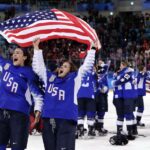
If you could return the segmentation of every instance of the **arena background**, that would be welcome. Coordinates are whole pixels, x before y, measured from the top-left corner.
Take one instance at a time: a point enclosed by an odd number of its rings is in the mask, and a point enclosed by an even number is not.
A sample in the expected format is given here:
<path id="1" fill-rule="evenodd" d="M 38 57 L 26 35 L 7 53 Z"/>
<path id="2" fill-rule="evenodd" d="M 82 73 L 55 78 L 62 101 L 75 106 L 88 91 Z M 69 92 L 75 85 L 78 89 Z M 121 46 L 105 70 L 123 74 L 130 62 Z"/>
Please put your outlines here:
<path id="1" fill-rule="evenodd" d="M 114 69 L 118 68 L 121 60 L 125 59 L 129 61 L 132 67 L 136 69 L 138 65 L 143 64 L 147 67 L 148 71 L 150 68 L 150 0 L 0 0 L 0 22 L 18 16 L 27 12 L 31 12 L 37 10 L 43 10 L 52 8 L 56 8 L 61 10 L 65 10 L 81 18 L 90 24 L 96 31 L 98 35 L 101 42 L 102 46 L 97 55 L 97 58 L 102 58 L 106 62 L 111 59 L 111 64 L 108 74 L 110 88 L 111 86 L 111 80 Z M 57 40 L 52 40 L 47 43 L 43 43 L 43 47 L 46 49 L 44 54 L 47 66 L 48 66 L 52 69 L 56 68 L 54 64 L 59 62 L 62 58 L 72 58 L 78 67 L 82 63 L 85 53 L 86 45 L 80 44 L 76 42 L 72 41 L 61 40 Z M 13 44 L 9 44 L 1 35 L 0 37 L 0 49 L 5 57 L 11 57 L 13 49 Z M 149 90 L 149 81 L 146 88 Z M 30 48 L 31 52 L 32 55 L 32 48 Z"/>
<path id="2" fill-rule="evenodd" d="M 37 10 L 43 10 L 51 8 L 57 8 L 61 10 L 65 10 L 71 13 L 80 17 L 89 23 L 92 27 L 96 29 L 98 35 L 102 45 L 102 47 L 97 54 L 97 58 L 101 58 L 106 62 L 111 59 L 111 64 L 108 73 L 108 78 L 110 89 L 111 85 L 112 75 L 115 69 L 119 67 L 119 64 L 121 60 L 125 59 L 129 61 L 132 67 L 136 69 L 140 64 L 144 64 L 150 71 L 150 0 L 0 0 L 0 22 L 18 16 L 27 12 L 31 12 Z M 78 67 L 83 61 L 85 53 L 86 45 L 80 44 L 76 42 L 63 39 L 62 40 L 58 39 L 43 43 L 42 45 L 45 50 L 44 56 L 46 61 L 47 67 L 48 65 L 52 71 L 56 67 L 55 64 L 59 62 L 62 58 L 68 58 L 72 59 Z M 136 142 L 132 142 L 126 147 L 120 147 L 125 150 L 130 149 L 149 149 L 149 120 L 149 105 L 150 107 L 149 98 L 149 93 L 145 98 L 146 109 L 143 119 L 146 124 L 148 124 L 147 128 L 143 129 L 140 129 L 139 133 L 148 136 L 144 138 L 138 138 Z M 92 150 L 90 149 L 96 150 L 100 148 L 108 150 L 113 149 L 118 149 L 118 147 L 112 147 L 108 142 L 108 138 L 113 135 L 109 135 L 108 137 L 98 138 L 92 141 L 77 141 L 77 149 L 80 150 L 86 149 Z M 10 58 L 14 48 L 14 44 L 10 44 L 0 35 L 0 51 L 5 57 Z M 42 143 L 41 136 L 30 136 L 29 144 L 28 149 L 33 150 L 38 149 L 42 150 L 43 146 Z M 106 117 L 106 128 L 110 129 L 115 130 L 115 117 L 114 108 L 110 106 L 110 110 Z M 109 94 L 109 105 L 112 106 L 112 91 Z M 150 92 L 150 82 L 147 80 L 147 91 Z M 28 49 L 30 50 L 32 56 L 32 47 Z M 104 143 L 100 145 L 101 141 Z"/>

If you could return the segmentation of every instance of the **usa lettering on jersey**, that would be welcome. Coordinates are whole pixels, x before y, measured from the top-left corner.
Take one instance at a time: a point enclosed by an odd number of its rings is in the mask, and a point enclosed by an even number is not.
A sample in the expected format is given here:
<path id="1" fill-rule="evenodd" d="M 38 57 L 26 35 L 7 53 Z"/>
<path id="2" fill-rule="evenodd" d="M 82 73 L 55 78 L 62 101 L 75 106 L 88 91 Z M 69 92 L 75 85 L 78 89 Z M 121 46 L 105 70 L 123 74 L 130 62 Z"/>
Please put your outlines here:
<path id="1" fill-rule="evenodd" d="M 51 93 L 51 96 L 58 96 L 58 100 L 65 100 L 65 91 L 60 89 L 58 88 L 60 87 L 54 87 L 54 84 L 50 84 L 47 91 L 50 95 Z"/>
<path id="2" fill-rule="evenodd" d="M 16 93 L 18 88 L 18 83 L 14 81 L 14 78 L 12 77 L 10 77 L 10 72 L 5 72 L 4 76 L 3 77 L 3 81 L 8 83 L 6 85 L 7 87 L 11 87 L 11 92 Z"/>

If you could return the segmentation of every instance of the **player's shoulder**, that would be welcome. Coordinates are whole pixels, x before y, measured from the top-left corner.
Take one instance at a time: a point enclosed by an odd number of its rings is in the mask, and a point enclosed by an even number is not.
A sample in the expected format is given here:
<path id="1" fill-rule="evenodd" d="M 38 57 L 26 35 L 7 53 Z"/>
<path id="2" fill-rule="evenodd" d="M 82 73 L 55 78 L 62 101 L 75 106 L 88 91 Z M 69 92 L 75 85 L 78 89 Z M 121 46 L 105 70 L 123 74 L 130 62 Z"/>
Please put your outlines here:
<path id="1" fill-rule="evenodd" d="M 31 79 L 37 78 L 37 76 L 34 72 L 32 68 L 33 67 L 27 66 L 24 67 L 23 68 L 22 66 L 21 71 L 27 78 L 33 80 Z"/>
<path id="2" fill-rule="evenodd" d="M 33 74 L 34 73 L 32 67 L 28 66 L 23 66 L 25 67 L 21 67 L 21 70 L 27 74 L 30 75 L 29 73 Z"/>

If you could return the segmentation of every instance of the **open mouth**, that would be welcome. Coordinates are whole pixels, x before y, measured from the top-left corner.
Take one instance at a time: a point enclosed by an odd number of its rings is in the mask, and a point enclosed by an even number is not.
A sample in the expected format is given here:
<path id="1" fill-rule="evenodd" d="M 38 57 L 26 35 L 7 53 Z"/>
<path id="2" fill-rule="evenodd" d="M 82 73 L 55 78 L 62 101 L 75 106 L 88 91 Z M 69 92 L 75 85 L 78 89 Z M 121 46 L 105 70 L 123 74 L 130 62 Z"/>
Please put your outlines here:
<path id="1" fill-rule="evenodd" d="M 61 70 L 60 69 L 59 74 L 62 74 L 63 72 L 63 70 Z"/>
<path id="2" fill-rule="evenodd" d="M 14 64 L 18 64 L 18 58 L 14 58 L 13 61 Z"/>
<path id="3" fill-rule="evenodd" d="M 18 61 L 17 57 L 16 59 L 15 57 L 13 61 L 15 62 Z"/>

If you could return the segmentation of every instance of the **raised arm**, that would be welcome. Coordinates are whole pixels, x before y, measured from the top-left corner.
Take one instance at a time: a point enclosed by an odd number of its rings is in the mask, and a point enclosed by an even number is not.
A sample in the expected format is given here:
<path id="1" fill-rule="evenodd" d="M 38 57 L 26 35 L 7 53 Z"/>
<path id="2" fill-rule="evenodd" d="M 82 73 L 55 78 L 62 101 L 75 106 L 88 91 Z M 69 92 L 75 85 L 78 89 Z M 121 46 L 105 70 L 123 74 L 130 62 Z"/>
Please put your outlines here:
<path id="1" fill-rule="evenodd" d="M 37 39 L 33 41 L 34 52 L 32 64 L 33 71 L 38 75 L 40 79 L 44 82 L 45 86 L 48 86 L 46 85 L 47 83 L 46 67 L 44 62 L 43 53 L 41 49 L 39 49 L 39 47 L 40 39 Z"/>
<path id="2" fill-rule="evenodd" d="M 94 65 L 95 61 L 95 51 L 96 53 L 95 49 L 92 49 L 88 51 L 87 54 L 87 55 L 82 66 L 80 67 L 78 72 L 78 76 L 82 78 L 82 75 L 83 77 L 85 73 L 86 74 L 88 72 L 92 72 L 93 70 Z"/>
<path id="3" fill-rule="evenodd" d="M 81 85 L 81 81 L 83 76 L 86 75 L 87 72 L 92 72 L 93 70 L 93 68 L 95 60 L 95 51 L 96 50 L 92 49 L 90 50 L 89 50 L 82 66 L 79 68 L 77 76 L 75 79 L 75 86 L 74 97 L 75 95 L 74 99 L 74 103 L 77 104 L 77 94 L 79 89 Z"/>
<path id="4" fill-rule="evenodd" d="M 116 78 L 115 83 L 114 81 L 115 86 L 122 85 L 130 81 L 133 81 L 135 78 L 132 71 L 128 71 L 130 72 L 126 72 L 119 77 L 119 79 Z"/>

